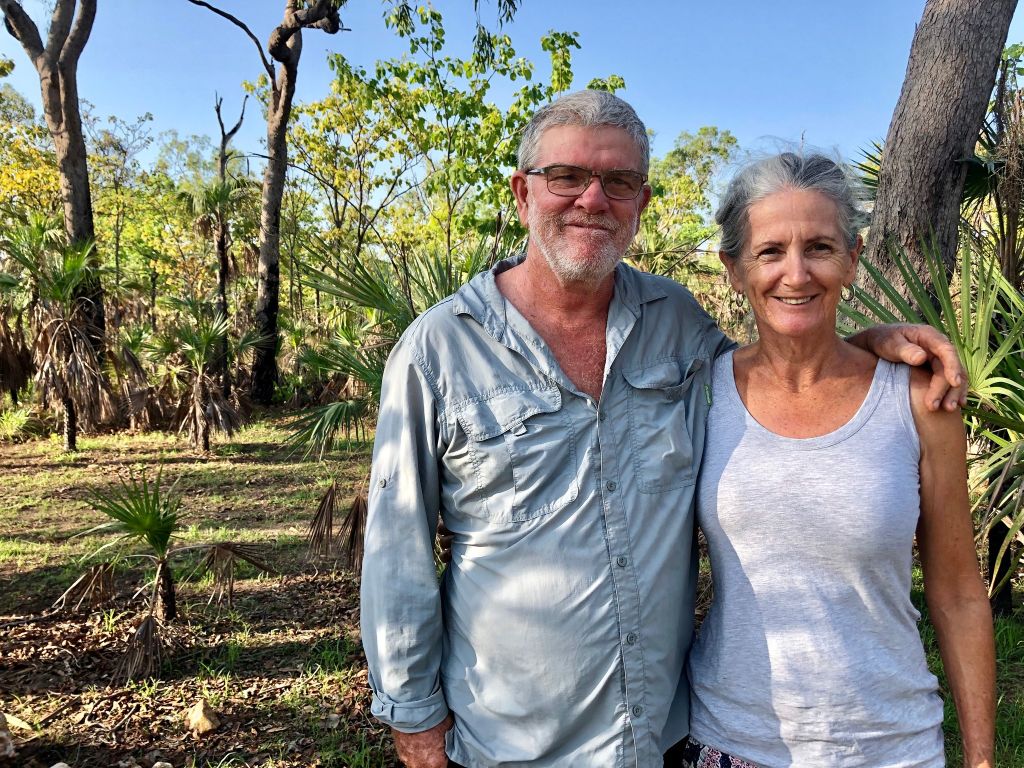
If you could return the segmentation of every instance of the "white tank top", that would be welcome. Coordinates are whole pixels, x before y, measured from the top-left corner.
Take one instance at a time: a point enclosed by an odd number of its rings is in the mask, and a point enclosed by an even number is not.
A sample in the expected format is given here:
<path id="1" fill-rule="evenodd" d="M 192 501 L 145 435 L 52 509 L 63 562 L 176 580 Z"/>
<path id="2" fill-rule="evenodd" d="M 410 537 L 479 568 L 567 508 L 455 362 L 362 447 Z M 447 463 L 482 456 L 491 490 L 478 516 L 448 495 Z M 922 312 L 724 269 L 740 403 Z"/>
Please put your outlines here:
<path id="1" fill-rule="evenodd" d="M 827 435 L 804 439 L 781 437 L 764 428 L 747 412 L 736 389 L 731 352 L 716 359 L 713 376 L 713 399 L 698 487 L 697 518 L 709 544 L 715 598 L 690 655 L 691 733 L 697 740 L 759 765 L 816 768 L 944 767 L 941 702 L 935 677 L 928 671 L 917 627 L 919 616 L 910 599 L 913 542 L 919 514 L 919 442 L 909 402 L 909 368 L 879 361 L 866 399 L 850 421 Z"/>

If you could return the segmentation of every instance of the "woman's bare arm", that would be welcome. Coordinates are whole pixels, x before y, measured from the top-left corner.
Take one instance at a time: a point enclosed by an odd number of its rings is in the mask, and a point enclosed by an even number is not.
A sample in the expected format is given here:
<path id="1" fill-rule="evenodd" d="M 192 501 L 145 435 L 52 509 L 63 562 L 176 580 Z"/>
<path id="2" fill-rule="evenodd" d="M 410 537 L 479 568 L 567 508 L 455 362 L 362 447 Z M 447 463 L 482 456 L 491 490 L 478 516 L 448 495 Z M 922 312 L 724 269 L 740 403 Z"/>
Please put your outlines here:
<path id="1" fill-rule="evenodd" d="M 921 446 L 920 471 L 921 513 L 917 530 L 917 540 L 924 576 L 925 596 L 946 674 L 954 697 L 964 744 L 964 765 L 973 768 L 992 768 L 994 762 L 995 676 L 994 647 L 991 610 L 979 571 L 968 499 L 966 468 L 966 440 L 960 411 L 931 410 L 925 405 L 930 376 L 917 368 L 912 372 L 911 401 Z"/>

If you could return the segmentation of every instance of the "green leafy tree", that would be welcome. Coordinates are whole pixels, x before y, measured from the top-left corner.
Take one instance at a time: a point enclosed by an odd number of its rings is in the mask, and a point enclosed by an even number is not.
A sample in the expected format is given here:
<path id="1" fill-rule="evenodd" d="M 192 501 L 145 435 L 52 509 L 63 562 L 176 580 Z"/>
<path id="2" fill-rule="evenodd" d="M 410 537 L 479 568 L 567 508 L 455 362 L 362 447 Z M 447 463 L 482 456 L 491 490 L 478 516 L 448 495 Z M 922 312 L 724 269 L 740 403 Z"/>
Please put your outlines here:
<path id="1" fill-rule="evenodd" d="M 712 212 L 710 194 L 715 174 L 735 153 L 737 142 L 732 134 L 712 126 L 704 126 L 694 134 L 683 132 L 677 137 L 673 149 L 663 157 L 652 160 L 649 176 L 653 194 L 641 222 L 641 227 L 630 254 L 632 260 L 648 271 L 680 278 L 697 264 L 703 248 L 717 230 L 710 220 Z"/>

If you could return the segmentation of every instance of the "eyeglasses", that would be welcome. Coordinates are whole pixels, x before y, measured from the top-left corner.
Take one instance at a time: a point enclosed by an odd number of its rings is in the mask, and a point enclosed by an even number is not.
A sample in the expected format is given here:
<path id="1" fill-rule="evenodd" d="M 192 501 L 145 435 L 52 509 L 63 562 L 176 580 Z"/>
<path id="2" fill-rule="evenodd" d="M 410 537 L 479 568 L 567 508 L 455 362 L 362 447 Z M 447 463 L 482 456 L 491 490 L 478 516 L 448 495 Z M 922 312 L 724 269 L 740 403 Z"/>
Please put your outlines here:
<path id="1" fill-rule="evenodd" d="M 594 177 L 598 177 L 603 191 L 608 198 L 618 200 L 633 200 L 639 195 L 647 179 L 643 174 L 629 170 L 618 170 L 596 171 L 575 166 L 559 164 L 525 170 L 526 175 L 541 175 L 545 177 L 547 188 L 550 193 L 565 197 L 575 197 L 583 194 Z"/>

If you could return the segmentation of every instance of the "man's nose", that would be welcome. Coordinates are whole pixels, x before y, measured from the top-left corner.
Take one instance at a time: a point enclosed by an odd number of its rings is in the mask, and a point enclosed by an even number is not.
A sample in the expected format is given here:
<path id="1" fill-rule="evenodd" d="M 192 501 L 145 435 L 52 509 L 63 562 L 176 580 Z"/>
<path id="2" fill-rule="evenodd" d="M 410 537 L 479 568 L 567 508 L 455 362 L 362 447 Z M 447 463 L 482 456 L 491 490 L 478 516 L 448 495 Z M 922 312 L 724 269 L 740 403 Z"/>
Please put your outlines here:
<path id="1" fill-rule="evenodd" d="M 574 206 L 583 208 L 586 212 L 600 212 L 608 209 L 610 204 L 609 199 L 604 191 L 599 177 L 594 175 L 586 189 L 576 198 Z"/>

